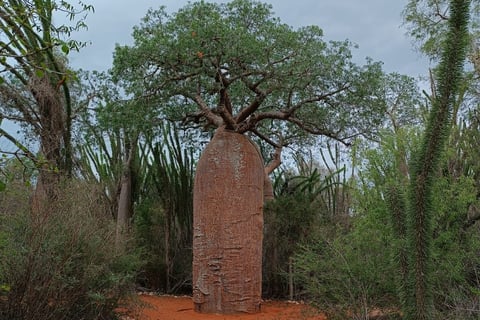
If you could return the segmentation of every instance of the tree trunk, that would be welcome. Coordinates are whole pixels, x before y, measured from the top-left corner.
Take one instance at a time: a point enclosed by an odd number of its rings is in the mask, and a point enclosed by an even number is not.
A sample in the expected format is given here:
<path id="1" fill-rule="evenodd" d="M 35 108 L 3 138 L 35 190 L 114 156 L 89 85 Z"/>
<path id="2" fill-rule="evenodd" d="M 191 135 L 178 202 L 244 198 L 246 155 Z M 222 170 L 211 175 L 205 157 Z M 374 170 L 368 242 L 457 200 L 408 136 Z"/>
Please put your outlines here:
<path id="1" fill-rule="evenodd" d="M 33 213 L 39 213 L 48 214 L 50 209 L 51 203 L 56 200 L 60 179 L 65 176 L 64 167 L 65 163 L 62 153 L 62 149 L 66 143 L 63 139 L 65 130 L 64 123 L 65 113 L 63 107 L 63 102 L 57 89 L 51 85 L 47 78 L 31 78 L 31 89 L 35 97 L 38 107 L 39 127 L 40 155 L 37 160 L 37 164 L 39 171 L 38 179 L 35 191 L 33 195 L 32 210 Z"/>
<path id="2" fill-rule="evenodd" d="M 132 215 L 132 181 L 131 170 L 127 169 L 127 172 L 124 173 L 121 180 L 120 195 L 119 193 L 116 227 L 116 234 L 115 243 L 117 251 L 123 249 L 123 242 L 125 237 L 125 233 L 128 231 L 129 223 L 130 219 Z"/>
<path id="3" fill-rule="evenodd" d="M 223 314 L 240 313 L 255 313 L 260 311 L 262 275 L 263 199 L 264 171 L 263 162 L 258 149 L 248 138 L 243 135 L 219 128 L 199 160 L 195 177 L 194 192 L 193 270 L 193 298 L 195 311 L 205 313 L 219 313 Z"/>
<path id="4" fill-rule="evenodd" d="M 131 218 L 133 214 L 132 180 L 133 180 L 132 164 L 136 151 L 136 138 L 133 143 L 127 140 L 126 145 L 127 158 L 123 166 L 123 171 L 120 183 L 120 191 L 118 197 L 118 203 L 116 227 L 116 236 L 115 240 L 117 250 L 121 250 L 123 247 L 123 243 L 125 239 L 125 235 L 128 230 Z"/>

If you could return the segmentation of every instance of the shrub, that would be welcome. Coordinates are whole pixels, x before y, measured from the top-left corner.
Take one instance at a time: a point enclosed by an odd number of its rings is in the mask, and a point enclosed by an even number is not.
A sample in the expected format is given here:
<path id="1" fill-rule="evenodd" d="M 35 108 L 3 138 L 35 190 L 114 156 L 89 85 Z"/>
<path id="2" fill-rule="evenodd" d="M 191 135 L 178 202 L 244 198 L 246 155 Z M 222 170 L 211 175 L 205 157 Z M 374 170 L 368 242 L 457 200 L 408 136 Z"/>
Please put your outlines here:
<path id="1" fill-rule="evenodd" d="M 61 195 L 43 211 L 32 213 L 24 208 L 16 212 L 0 213 L 0 232 L 3 236 L 0 245 L 0 284 L 4 289 L 0 301 L 0 318 L 13 320 L 108 319 L 116 318 L 114 312 L 118 305 L 132 293 L 135 271 L 139 265 L 139 260 L 135 254 L 129 251 L 115 252 L 115 226 L 104 207 L 88 185 L 68 183 L 64 187 Z M 2 202 L 16 202 L 19 198 L 13 197 L 2 198 Z"/>
<path id="2" fill-rule="evenodd" d="M 306 195 L 299 193 L 288 195 L 282 195 L 267 203 L 264 210 L 264 222 L 263 257 L 263 296 L 270 298 L 285 298 L 289 297 L 289 285 L 288 281 L 289 261 L 298 247 L 309 235 L 316 218 L 317 210 L 311 200 Z"/>
<path id="3" fill-rule="evenodd" d="M 142 248 L 142 259 L 144 262 L 142 269 L 139 273 L 137 281 L 140 286 L 150 290 L 167 292 L 167 277 L 165 255 L 166 255 L 164 235 L 165 231 L 165 224 L 164 213 L 161 207 L 152 200 L 148 199 L 136 207 L 134 218 L 135 237 L 138 247 Z"/>
<path id="4" fill-rule="evenodd" d="M 395 304 L 394 269 L 388 258 L 390 240 L 384 230 L 372 229 L 368 230 L 366 225 L 359 225 L 358 221 L 354 223 L 353 230 L 348 233 L 339 232 L 333 237 L 322 236 L 325 232 L 317 232 L 317 240 L 304 245 L 295 256 L 295 282 L 304 289 L 304 297 L 326 312 L 330 319 L 365 319 L 373 307 L 390 307 Z M 364 224 L 363 220 L 360 224 Z"/>

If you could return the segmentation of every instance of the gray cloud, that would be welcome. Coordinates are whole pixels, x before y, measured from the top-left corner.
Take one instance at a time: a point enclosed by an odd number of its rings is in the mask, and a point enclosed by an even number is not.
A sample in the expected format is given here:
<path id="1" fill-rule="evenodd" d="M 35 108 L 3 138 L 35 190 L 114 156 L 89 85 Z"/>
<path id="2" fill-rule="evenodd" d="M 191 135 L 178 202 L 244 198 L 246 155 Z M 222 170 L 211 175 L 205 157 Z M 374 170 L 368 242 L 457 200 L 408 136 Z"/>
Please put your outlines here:
<path id="1" fill-rule="evenodd" d="M 299 0 L 295 1 L 279 0 L 270 0 L 275 14 L 284 22 L 295 27 L 310 25 L 317 25 L 323 29 L 326 40 L 343 40 L 347 39 L 358 45 L 359 49 L 354 51 L 354 59 L 361 64 L 367 56 L 372 58 L 376 61 L 383 61 L 385 70 L 389 72 L 397 72 L 414 76 L 425 75 L 428 68 L 428 62 L 414 51 L 410 41 L 405 34 L 406 30 L 402 26 L 401 13 L 408 0 Z M 150 7 L 156 8 L 164 4 L 169 12 L 174 12 L 187 3 L 187 0 L 165 0 L 160 2 L 156 0 L 91 0 L 88 2 L 95 6 L 95 13 L 89 15 L 87 20 L 88 30 L 75 35 L 76 39 L 92 42 L 87 48 L 82 49 L 80 53 L 73 53 L 70 59 L 72 66 L 86 69 L 107 70 L 111 65 L 112 55 L 115 44 L 131 44 L 131 34 L 133 26 L 137 25 Z"/>

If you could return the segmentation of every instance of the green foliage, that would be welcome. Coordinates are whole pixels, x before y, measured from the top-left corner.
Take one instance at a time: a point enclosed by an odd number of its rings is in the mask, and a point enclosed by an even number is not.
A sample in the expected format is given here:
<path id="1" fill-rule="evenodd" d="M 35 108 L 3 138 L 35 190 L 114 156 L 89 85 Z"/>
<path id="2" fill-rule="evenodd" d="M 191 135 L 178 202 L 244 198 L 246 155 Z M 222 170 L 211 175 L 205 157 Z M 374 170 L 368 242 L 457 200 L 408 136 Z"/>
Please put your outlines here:
<path id="1" fill-rule="evenodd" d="M 290 259 L 299 248 L 300 244 L 310 239 L 315 224 L 319 223 L 320 209 L 316 206 L 320 203 L 314 200 L 309 194 L 298 191 L 291 194 L 278 195 L 274 200 L 268 202 L 264 209 L 264 228 L 263 253 L 263 295 L 271 297 L 287 298 L 289 293 L 288 274 Z"/>
<path id="2" fill-rule="evenodd" d="M 284 298 L 291 297 L 292 292 L 294 297 L 301 297 L 302 288 L 294 283 L 291 289 L 289 281 L 291 264 L 291 260 L 302 246 L 316 240 L 318 229 L 328 233 L 334 232 L 335 225 L 343 226 L 348 224 L 348 198 L 346 194 L 348 189 L 344 169 L 322 168 L 311 158 L 307 160 L 298 154 L 295 158 L 296 168 L 289 171 L 283 171 L 275 176 L 275 199 L 266 203 L 264 210 L 264 223 L 265 229 L 263 247 L 263 286 L 265 295 Z"/>
<path id="3" fill-rule="evenodd" d="M 456 95 L 462 78 L 463 66 L 466 55 L 468 43 L 469 1 L 453 0 L 450 4 L 451 14 L 448 31 L 442 52 L 441 60 L 438 71 L 438 81 L 437 88 L 422 142 L 414 154 L 411 165 L 411 183 L 408 194 L 407 213 L 407 241 L 410 254 L 408 282 L 406 286 L 406 292 L 407 302 L 404 307 L 406 319 L 431 319 L 433 312 L 433 293 L 431 284 L 433 266 L 431 258 L 433 227 L 432 223 L 434 206 L 432 195 L 433 186 L 441 158 L 450 130 L 452 113 Z"/>
<path id="4" fill-rule="evenodd" d="M 435 266 L 432 277 L 433 295 L 436 308 L 446 319 L 453 314 L 457 314 L 457 319 L 473 319 L 478 317 L 479 312 L 472 308 L 461 313 L 463 306 L 473 302 L 477 297 L 469 288 L 478 286 L 478 280 L 474 275 L 480 265 L 478 253 L 480 249 L 478 226 L 466 228 L 465 223 L 468 218 L 469 206 L 476 201 L 477 192 L 473 179 L 465 176 L 458 178 L 450 176 L 444 176 L 437 180 L 434 187 L 434 194 L 435 212 L 433 226 L 432 262 Z"/>
<path id="5" fill-rule="evenodd" d="M 118 189 L 121 181 L 125 163 L 132 147 L 135 151 L 134 158 L 131 164 L 132 176 L 132 192 L 131 203 L 134 210 L 131 221 L 134 226 L 137 243 L 142 250 L 142 258 L 146 262 L 138 279 L 140 285 L 149 289 L 170 292 L 186 291 L 190 283 L 191 273 L 192 196 L 193 177 L 195 158 L 199 151 L 198 146 L 194 149 L 187 144 L 195 144 L 186 131 L 180 131 L 172 124 L 157 119 L 158 114 L 152 106 L 154 102 L 147 98 L 125 100 L 120 94 L 121 89 L 111 81 L 110 75 L 103 73 L 95 73 L 86 76 L 99 89 L 97 99 L 98 104 L 94 114 L 84 114 L 85 143 L 79 148 L 81 161 L 79 166 L 83 177 L 94 183 L 100 183 L 105 189 L 101 191 L 110 204 L 112 214 L 115 216 L 118 205 Z"/>
<path id="6" fill-rule="evenodd" d="M 450 0 L 413 0 L 409 1 L 403 12 L 404 20 L 408 28 L 408 33 L 423 53 L 429 57 L 436 60 L 440 58 L 444 42 L 445 42 L 448 28 L 448 21 L 451 15 L 449 11 L 450 5 Z M 474 38 L 478 37 L 480 30 L 480 21 L 479 19 L 480 5 L 477 1 L 473 1 L 470 10 L 471 19 L 469 22 L 469 29 Z M 476 50 L 475 46 L 470 48 L 470 50 Z"/>
<path id="7" fill-rule="evenodd" d="M 332 238 L 331 232 L 324 229 L 319 230 L 313 235 L 315 239 L 298 251 L 295 257 L 295 280 L 297 285 L 305 289 L 307 298 L 321 309 L 326 311 L 329 319 L 366 318 L 372 307 L 391 307 L 395 301 L 395 295 L 394 268 L 387 257 L 391 253 L 393 240 L 388 225 L 387 210 L 378 210 L 368 216 L 359 217 L 352 222 L 351 231 L 343 230 L 337 230 Z"/>
<path id="8" fill-rule="evenodd" d="M 347 313 L 355 312 L 360 319 L 373 306 L 396 309 L 405 298 L 405 271 L 406 243 L 403 234 L 406 228 L 404 218 L 396 219 L 388 197 L 402 195 L 408 182 L 399 169 L 404 160 L 408 161 L 419 138 L 418 129 L 402 127 L 395 133 L 385 131 L 378 146 L 360 145 L 357 154 L 363 161 L 358 161 L 358 176 L 352 185 L 352 218 L 344 228 L 333 229 L 327 224 L 312 233 L 309 239 L 295 255 L 296 286 L 305 289 L 305 297 L 311 299 L 322 308 L 343 319 L 347 318 Z M 470 212 L 472 205 L 478 203 L 477 197 L 478 191 L 476 180 L 471 170 L 463 170 L 461 165 L 456 163 L 459 143 L 450 144 L 448 155 L 441 158 L 442 170 L 436 172 L 440 174 L 433 184 L 432 199 L 435 209 L 432 219 L 432 238 L 431 259 L 434 266 L 431 283 L 436 310 L 432 319 L 476 319 L 478 315 L 478 295 L 474 288 L 478 287 L 479 239 L 478 224 L 466 223 L 476 215 Z M 468 168 L 474 160 L 462 162 Z M 402 200 L 397 200 L 401 211 Z M 462 150 L 471 150 L 462 144 Z M 394 186 L 397 192 L 391 192 Z"/>
<path id="9" fill-rule="evenodd" d="M 40 145 L 40 156 L 49 162 L 43 169 L 41 160 L 23 146 L 17 138 L 1 129 L 0 134 L 10 140 L 19 149 L 18 153 L 38 162 L 41 177 L 47 186 L 53 185 L 50 180 L 56 180 L 59 173 L 72 174 L 73 165 L 71 136 L 72 130 L 73 109 L 70 91 L 75 75 L 67 66 L 66 54 L 72 50 L 78 50 L 86 44 L 69 38 L 71 33 L 85 27 L 85 12 L 93 11 L 93 7 L 79 2 L 79 9 L 62 0 L 26 1 L 6 0 L 1 2 L 0 11 L 0 71 L 2 75 L 0 99 L 0 112 L 6 119 L 12 119 L 19 125 L 31 132 Z M 53 19 L 54 13 L 65 12 L 74 24 L 55 25 Z M 52 168 L 56 168 L 59 172 L 53 172 Z M 49 189 L 46 193 L 53 193 Z"/>
<path id="10" fill-rule="evenodd" d="M 0 299 L 0 318 L 13 320 L 74 319 L 113 319 L 115 309 L 131 295 L 136 272 L 140 265 L 138 257 L 132 250 L 117 254 L 114 249 L 115 239 L 115 229 L 110 217 L 105 215 L 104 208 L 99 203 L 94 191 L 85 185 L 73 184 L 64 185 L 64 193 L 54 203 L 50 203 L 48 210 L 32 215 L 27 208 L 6 212 L 2 210 L 0 229 L 0 256 L 0 284 L 3 289 Z M 2 203 L 20 201 L 19 197 L 10 196 L 2 199 Z"/>
<path id="11" fill-rule="evenodd" d="M 136 236 L 139 244 L 144 250 L 146 263 L 139 281 L 145 286 L 151 289 L 158 289 L 168 293 L 175 292 L 184 292 L 190 288 L 191 282 L 192 253 L 191 248 L 193 224 L 193 187 L 195 159 L 193 148 L 186 148 L 181 141 L 181 132 L 175 126 L 164 125 L 160 138 L 146 137 L 142 152 L 145 158 L 148 175 L 141 191 L 142 196 L 135 209 L 135 224 Z"/>
<path id="12" fill-rule="evenodd" d="M 258 137 L 271 136 L 272 130 L 282 134 L 284 141 L 303 141 L 302 129 L 308 132 L 340 139 L 346 139 L 361 133 L 370 134 L 373 126 L 382 120 L 385 105 L 380 93 L 383 76 L 380 64 L 369 60 L 364 66 L 356 66 L 351 59 L 351 44 L 347 41 L 327 42 L 322 39 L 323 31 L 314 25 L 296 30 L 282 23 L 273 15 L 271 5 L 245 0 L 236 0 L 225 4 L 210 3 L 202 1 L 190 3 L 171 16 L 162 9 L 149 11 L 140 25 L 133 29 L 134 46 L 117 46 L 114 56 L 113 74 L 129 94 L 137 97 L 146 96 L 153 100 L 160 99 L 162 112 L 172 119 L 185 119 L 189 121 L 216 126 L 225 125 L 238 132 L 262 133 Z"/>
<path id="13" fill-rule="evenodd" d="M 16 1 L 6 0 L 2 2 L 1 10 L 2 16 L 2 25 L 0 29 L 0 33 L 6 37 L 2 40 L 8 39 L 12 42 L 5 43 L 1 45 L 10 49 L 2 51 L 2 56 L 21 58 L 17 61 L 29 62 L 32 66 L 39 67 L 43 66 L 35 64 L 39 55 L 45 54 L 49 55 L 56 47 L 60 48 L 66 55 L 71 50 L 78 50 L 87 44 L 69 38 L 72 33 L 86 28 L 85 20 L 87 12 L 94 11 L 93 6 L 85 4 L 80 1 L 77 8 L 66 1 L 54 1 L 50 0 L 30 2 L 26 1 Z M 52 17 L 55 11 L 63 13 L 68 17 L 70 22 L 76 22 L 71 25 L 67 24 L 55 26 L 52 22 Z M 4 67 L 8 67 L 8 62 L 1 60 Z M 39 53 L 34 51 L 35 47 L 41 50 Z M 26 57 L 30 55 L 34 58 Z M 20 53 L 19 57 L 16 53 Z"/>
<path id="14" fill-rule="evenodd" d="M 137 277 L 137 282 L 141 287 L 162 292 L 167 292 L 167 276 L 167 262 L 164 257 L 166 253 L 164 236 L 165 232 L 165 214 L 159 203 L 150 198 L 142 201 L 135 209 L 134 224 L 135 236 L 136 242 L 142 253 L 141 258 L 144 263 Z M 184 280 L 186 275 L 183 275 L 184 278 L 179 277 L 179 279 Z M 190 269 L 190 267 L 184 266 L 186 268 Z"/>

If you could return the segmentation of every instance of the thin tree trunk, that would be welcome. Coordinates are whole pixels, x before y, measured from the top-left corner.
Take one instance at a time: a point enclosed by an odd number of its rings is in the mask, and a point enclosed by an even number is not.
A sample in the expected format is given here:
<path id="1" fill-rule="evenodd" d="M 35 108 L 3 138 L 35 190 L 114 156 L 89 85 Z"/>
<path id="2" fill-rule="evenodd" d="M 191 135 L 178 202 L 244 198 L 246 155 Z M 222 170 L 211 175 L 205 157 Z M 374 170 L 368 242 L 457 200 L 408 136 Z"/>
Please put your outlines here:
<path id="1" fill-rule="evenodd" d="M 172 222 L 171 224 L 172 219 L 172 217 L 171 219 L 172 214 L 170 206 L 168 206 L 165 215 L 164 238 L 164 243 L 165 249 L 164 254 L 165 268 L 165 290 L 168 294 L 169 293 L 171 288 L 170 287 L 171 265 L 170 250 L 170 245 Z"/>
<path id="2" fill-rule="evenodd" d="M 117 219 L 116 226 L 116 249 L 121 250 L 123 246 L 123 242 L 125 238 L 125 235 L 128 230 L 133 211 L 132 182 L 133 180 L 132 163 L 135 156 L 136 148 L 136 139 L 133 143 L 127 142 L 128 148 L 126 148 L 128 153 L 127 159 L 124 164 L 123 172 L 120 184 L 120 191 L 118 199 Z"/>
<path id="3" fill-rule="evenodd" d="M 117 216 L 116 229 L 116 248 L 121 250 L 123 242 L 125 233 L 127 232 L 131 215 L 131 205 L 132 199 L 131 195 L 132 189 L 132 185 L 131 178 L 132 180 L 131 170 L 127 169 L 122 177 L 119 197 L 118 204 Z"/>

